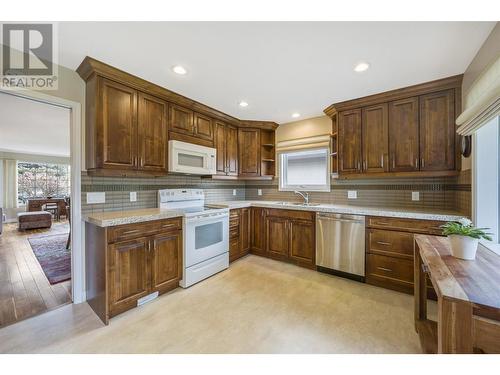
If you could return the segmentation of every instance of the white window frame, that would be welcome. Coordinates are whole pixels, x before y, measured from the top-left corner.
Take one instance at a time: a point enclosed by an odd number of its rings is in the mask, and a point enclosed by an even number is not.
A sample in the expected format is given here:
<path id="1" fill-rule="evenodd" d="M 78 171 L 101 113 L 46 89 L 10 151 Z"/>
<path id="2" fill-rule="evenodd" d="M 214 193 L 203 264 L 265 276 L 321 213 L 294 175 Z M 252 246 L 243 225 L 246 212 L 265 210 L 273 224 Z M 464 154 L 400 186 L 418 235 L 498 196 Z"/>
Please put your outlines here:
<path id="1" fill-rule="evenodd" d="M 478 142 L 477 135 L 473 133 L 472 140 L 472 146 L 473 148 L 471 164 L 472 164 L 472 219 L 475 225 L 481 225 L 481 223 L 478 223 L 479 218 L 478 209 L 478 199 L 480 199 L 478 192 L 478 174 L 479 162 L 477 153 L 479 145 Z M 497 233 L 498 237 L 499 243 L 485 240 L 480 240 L 480 243 L 489 249 L 496 253 L 500 255 L 500 233 Z M 497 126 L 500 126 L 500 117 L 497 117 Z M 497 207 L 497 215 L 500 215 L 500 207 Z M 500 146 L 499 144 L 498 153 L 500 156 Z M 500 191 L 498 192 L 499 196 L 498 198 L 500 201 Z M 500 176 L 500 169 L 498 172 L 498 176 Z M 499 219 L 499 225 L 500 223 L 500 217 Z M 500 232 L 500 229 L 497 230 Z"/>
<path id="2" fill-rule="evenodd" d="M 330 149 L 327 147 L 319 147 L 315 148 L 310 148 L 294 150 L 289 150 L 278 152 L 279 168 L 279 191 L 309 191 L 326 192 L 330 192 L 331 183 L 330 172 L 331 167 L 330 164 L 331 160 L 330 153 Z M 326 181 L 326 185 L 286 185 L 285 187 L 284 181 L 286 181 L 286 168 L 283 167 L 284 162 L 283 155 L 290 153 L 306 151 L 316 151 L 318 150 L 324 150 L 326 153 L 327 165 L 325 173 Z"/>

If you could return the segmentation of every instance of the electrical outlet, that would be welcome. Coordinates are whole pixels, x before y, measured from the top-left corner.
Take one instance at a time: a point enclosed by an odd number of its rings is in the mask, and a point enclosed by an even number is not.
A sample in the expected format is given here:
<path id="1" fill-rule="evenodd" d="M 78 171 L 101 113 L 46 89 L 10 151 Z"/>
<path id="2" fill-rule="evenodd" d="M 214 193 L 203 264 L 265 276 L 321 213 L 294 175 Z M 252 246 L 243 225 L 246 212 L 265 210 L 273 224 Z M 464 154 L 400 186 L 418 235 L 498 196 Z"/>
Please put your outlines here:
<path id="1" fill-rule="evenodd" d="M 420 196 L 419 192 L 412 192 L 412 193 L 411 197 L 412 201 L 418 201 L 420 200 Z"/>
<path id="2" fill-rule="evenodd" d="M 357 199 L 357 191 L 353 190 L 349 190 L 348 193 L 348 199 Z"/>
<path id="3" fill-rule="evenodd" d="M 87 195 L 87 204 L 94 204 L 105 203 L 105 192 L 88 192 Z"/>
<path id="4" fill-rule="evenodd" d="M 259 196 L 262 196 L 262 189 L 258 189 L 257 193 L 258 193 Z"/>
<path id="5" fill-rule="evenodd" d="M 137 200 L 137 192 L 130 192 L 130 202 L 136 202 Z"/>
<path id="6" fill-rule="evenodd" d="M 232 190 L 232 195 L 235 196 L 237 195 L 237 190 L 235 189 Z"/>

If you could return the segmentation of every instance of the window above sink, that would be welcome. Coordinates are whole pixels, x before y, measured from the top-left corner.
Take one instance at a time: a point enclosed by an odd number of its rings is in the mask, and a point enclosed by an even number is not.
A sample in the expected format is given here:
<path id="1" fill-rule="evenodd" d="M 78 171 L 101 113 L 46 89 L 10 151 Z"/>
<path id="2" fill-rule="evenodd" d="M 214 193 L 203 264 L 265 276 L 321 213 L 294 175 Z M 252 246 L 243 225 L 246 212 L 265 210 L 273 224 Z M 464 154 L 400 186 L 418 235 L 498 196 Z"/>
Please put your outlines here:
<path id="1" fill-rule="evenodd" d="M 296 151 L 286 151 L 279 153 L 280 168 L 279 169 L 279 190 L 284 191 L 292 191 L 296 190 L 307 191 L 319 191 L 330 192 L 330 174 L 329 176 L 330 165 L 329 148 L 322 148 L 311 149 Z"/>

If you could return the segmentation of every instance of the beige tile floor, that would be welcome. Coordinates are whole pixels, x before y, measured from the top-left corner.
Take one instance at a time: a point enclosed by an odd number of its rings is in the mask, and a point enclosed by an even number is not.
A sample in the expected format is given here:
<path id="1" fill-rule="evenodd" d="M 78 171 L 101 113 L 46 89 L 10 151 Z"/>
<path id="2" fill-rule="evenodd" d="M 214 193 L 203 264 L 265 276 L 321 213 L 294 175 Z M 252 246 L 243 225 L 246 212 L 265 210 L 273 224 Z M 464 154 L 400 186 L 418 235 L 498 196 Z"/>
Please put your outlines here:
<path id="1" fill-rule="evenodd" d="M 248 256 L 230 265 L 229 269 L 188 289 L 178 289 L 148 304 L 113 318 L 107 327 L 102 325 L 87 304 L 70 305 L 4 328 L 0 330 L 0 352 L 89 353 L 420 353 L 418 338 L 413 326 L 413 300 L 411 296 L 324 274 L 256 256 Z"/>

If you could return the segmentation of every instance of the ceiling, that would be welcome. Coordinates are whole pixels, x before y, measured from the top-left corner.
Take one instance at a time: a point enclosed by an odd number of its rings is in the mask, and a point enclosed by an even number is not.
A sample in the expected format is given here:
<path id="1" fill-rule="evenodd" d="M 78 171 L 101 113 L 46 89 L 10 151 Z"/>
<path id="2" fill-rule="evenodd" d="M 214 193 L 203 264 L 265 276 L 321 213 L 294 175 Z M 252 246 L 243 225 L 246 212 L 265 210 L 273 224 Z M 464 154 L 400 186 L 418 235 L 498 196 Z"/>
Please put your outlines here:
<path id="1" fill-rule="evenodd" d="M 70 112 L 68 109 L 0 92 L 0 108 L 2 108 L 2 114 L 0 122 L 0 151 L 5 151 L 38 155 L 70 157 Z"/>
<path id="2" fill-rule="evenodd" d="M 268 120 L 283 123 L 322 115 L 323 109 L 333 103 L 449 76 L 463 73 L 494 26 L 495 22 L 242 22 L 156 22 L 112 23 L 64 22 L 59 24 L 60 52 L 60 64 L 75 70 L 86 55 L 90 56 L 239 118 L 253 120 Z M 352 68 L 360 61 L 367 61 L 371 65 L 368 71 L 356 74 Z M 189 72 L 184 76 L 177 75 L 170 69 L 176 64 L 182 64 Z M 242 108 L 237 104 L 241 100 L 248 101 L 248 107 Z M 293 112 L 300 112 L 300 118 L 291 118 Z"/>

